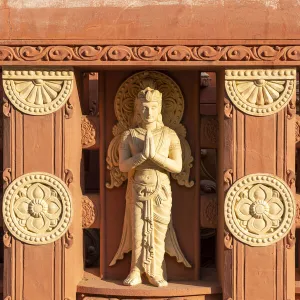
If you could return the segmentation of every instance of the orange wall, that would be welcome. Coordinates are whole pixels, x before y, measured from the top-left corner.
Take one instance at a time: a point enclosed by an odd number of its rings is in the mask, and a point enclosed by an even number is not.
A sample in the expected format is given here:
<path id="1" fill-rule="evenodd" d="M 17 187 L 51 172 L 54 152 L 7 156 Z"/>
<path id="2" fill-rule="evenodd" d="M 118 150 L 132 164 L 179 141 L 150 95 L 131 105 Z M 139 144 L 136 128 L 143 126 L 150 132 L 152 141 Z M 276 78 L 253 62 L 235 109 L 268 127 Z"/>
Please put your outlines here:
<path id="1" fill-rule="evenodd" d="M 71 39 L 75 40 L 139 39 L 234 39 L 295 39 L 299 38 L 300 23 L 299 19 L 300 11 L 300 3 L 296 0 L 165 0 L 161 1 L 147 0 L 138 0 L 134 1 L 124 0 L 0 0 L 0 40 L 18 39 Z"/>

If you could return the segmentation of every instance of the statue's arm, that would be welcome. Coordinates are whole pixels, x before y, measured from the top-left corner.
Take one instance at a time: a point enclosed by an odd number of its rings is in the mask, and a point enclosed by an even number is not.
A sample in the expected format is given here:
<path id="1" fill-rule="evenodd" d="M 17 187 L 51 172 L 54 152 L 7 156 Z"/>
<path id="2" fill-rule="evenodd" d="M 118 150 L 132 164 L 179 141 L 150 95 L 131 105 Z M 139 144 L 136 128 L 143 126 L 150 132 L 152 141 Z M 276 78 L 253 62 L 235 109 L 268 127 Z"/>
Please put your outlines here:
<path id="1" fill-rule="evenodd" d="M 131 137 L 129 132 L 125 132 L 122 137 L 121 140 L 119 147 L 119 167 L 121 172 L 127 172 L 143 163 L 146 159 L 146 157 L 141 153 L 139 153 L 133 156 L 131 154 L 130 145 L 130 141 Z"/>
<path id="2" fill-rule="evenodd" d="M 167 157 L 158 153 L 156 153 L 152 159 L 156 164 L 168 171 L 172 173 L 180 173 L 182 170 L 182 152 L 179 138 L 176 134 L 172 134 L 171 136 L 171 140 L 169 152 L 169 156 Z"/>

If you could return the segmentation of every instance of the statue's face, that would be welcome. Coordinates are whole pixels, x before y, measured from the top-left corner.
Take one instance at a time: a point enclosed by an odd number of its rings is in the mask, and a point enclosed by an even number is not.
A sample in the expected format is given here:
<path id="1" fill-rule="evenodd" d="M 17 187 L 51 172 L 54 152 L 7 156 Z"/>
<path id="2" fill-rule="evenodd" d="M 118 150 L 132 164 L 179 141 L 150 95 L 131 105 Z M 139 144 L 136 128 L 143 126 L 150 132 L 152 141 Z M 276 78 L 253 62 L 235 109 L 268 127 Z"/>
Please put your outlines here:
<path id="1" fill-rule="evenodd" d="M 140 106 L 139 107 L 140 111 L 140 115 L 142 119 L 145 124 L 149 124 L 157 121 L 158 119 L 158 117 L 161 111 L 161 108 L 158 102 L 141 102 Z"/>

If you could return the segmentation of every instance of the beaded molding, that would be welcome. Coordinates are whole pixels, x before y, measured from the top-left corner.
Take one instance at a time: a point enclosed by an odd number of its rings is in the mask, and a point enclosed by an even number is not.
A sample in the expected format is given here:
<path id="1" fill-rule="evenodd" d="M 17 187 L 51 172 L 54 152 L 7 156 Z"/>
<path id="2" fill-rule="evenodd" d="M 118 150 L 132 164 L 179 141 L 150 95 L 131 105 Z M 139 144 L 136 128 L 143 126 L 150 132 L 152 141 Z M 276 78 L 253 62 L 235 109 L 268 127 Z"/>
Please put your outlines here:
<path id="1" fill-rule="evenodd" d="M 4 90 L 9 100 L 16 108 L 24 113 L 31 115 L 43 115 L 50 114 L 60 109 L 67 101 L 72 91 L 73 85 L 73 73 L 72 69 L 29 69 L 21 68 L 3 67 L 3 76 L 2 74 Z"/>
<path id="2" fill-rule="evenodd" d="M 259 173 L 246 176 L 236 181 L 227 192 L 224 205 L 225 221 L 228 228 L 232 235 L 240 241 L 251 246 L 266 246 L 277 242 L 287 235 L 291 228 L 294 221 L 296 209 L 293 195 L 287 184 L 279 178 L 270 174 L 263 174 Z"/>
<path id="3" fill-rule="evenodd" d="M 57 177 L 51 174 L 39 172 L 34 172 L 23 175 L 17 178 L 8 186 L 3 197 L 3 217 L 5 224 L 12 235 L 19 240 L 29 244 L 39 245 L 51 243 L 60 238 L 66 233 L 71 222 L 72 216 L 72 204 L 71 195 L 65 183 Z"/>
<path id="4" fill-rule="evenodd" d="M 296 87 L 296 69 L 280 69 L 276 70 L 225 70 L 225 87 L 229 98 L 236 107 L 247 114 L 257 116 L 264 116 L 273 114 L 281 110 L 288 104 L 291 99 Z"/>

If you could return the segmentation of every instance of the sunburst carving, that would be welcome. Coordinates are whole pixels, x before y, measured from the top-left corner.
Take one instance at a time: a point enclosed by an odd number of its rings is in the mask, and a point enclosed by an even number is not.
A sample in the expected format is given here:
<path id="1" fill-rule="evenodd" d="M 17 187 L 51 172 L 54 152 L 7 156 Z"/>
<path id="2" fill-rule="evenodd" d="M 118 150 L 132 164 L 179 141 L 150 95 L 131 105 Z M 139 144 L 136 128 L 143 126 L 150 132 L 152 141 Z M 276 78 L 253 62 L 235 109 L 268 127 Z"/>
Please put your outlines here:
<path id="1" fill-rule="evenodd" d="M 260 105 L 260 106 L 270 104 L 277 100 L 280 96 L 281 92 L 283 92 L 285 87 L 286 81 L 267 81 L 263 79 L 259 79 L 254 81 L 241 81 L 236 83 L 237 88 L 240 93 L 244 98 L 246 100 L 250 103 Z"/>
<path id="2" fill-rule="evenodd" d="M 57 70 L 47 70 L 43 69 L 33 70 L 16 69 L 6 68 L 3 72 L 3 85 L 7 96 L 13 105 L 22 112 L 33 115 L 43 115 L 51 113 L 62 107 L 68 99 L 72 91 L 73 75 L 73 71 L 61 69 Z"/>
<path id="3" fill-rule="evenodd" d="M 296 71 L 292 69 L 286 69 L 282 70 L 227 70 L 225 78 L 227 83 L 225 83 L 227 94 L 230 99 L 237 108 L 248 114 L 252 115 L 261 116 L 273 114 L 282 109 L 289 103 L 295 90 L 295 81 Z"/>

